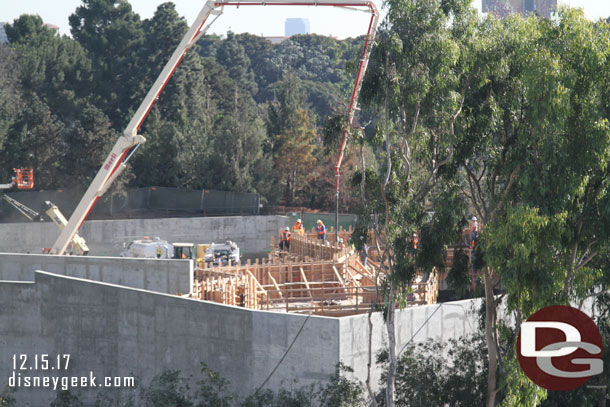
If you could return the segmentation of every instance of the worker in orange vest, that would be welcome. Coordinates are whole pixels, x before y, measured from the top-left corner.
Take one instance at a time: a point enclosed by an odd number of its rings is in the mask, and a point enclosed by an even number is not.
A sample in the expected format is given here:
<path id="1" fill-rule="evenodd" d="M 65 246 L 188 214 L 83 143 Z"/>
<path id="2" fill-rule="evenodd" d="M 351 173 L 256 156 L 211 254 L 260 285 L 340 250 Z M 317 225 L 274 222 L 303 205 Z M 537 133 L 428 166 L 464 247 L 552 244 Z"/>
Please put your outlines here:
<path id="1" fill-rule="evenodd" d="M 417 233 L 414 233 L 413 235 L 413 239 L 412 244 L 413 242 L 413 248 L 416 249 L 418 248 L 418 237 Z"/>
<path id="2" fill-rule="evenodd" d="M 318 239 L 321 240 L 326 241 L 326 228 L 322 221 L 321 220 L 317 220 L 317 224 L 316 228 Z"/>
<path id="3" fill-rule="evenodd" d="M 476 241 L 478 237 L 479 227 L 477 219 L 474 215 L 472 218 L 469 237 L 470 243 L 470 249 L 473 249 L 475 245 Z"/>
<path id="4" fill-rule="evenodd" d="M 302 219 L 297 219 L 296 223 L 294 224 L 292 229 L 292 233 L 299 234 L 297 235 L 303 236 L 304 234 L 304 226 L 301 220 Z"/>
<path id="5" fill-rule="evenodd" d="M 284 231 L 282 233 L 279 245 L 281 251 L 282 250 L 289 250 L 290 248 L 290 236 L 291 238 L 289 226 L 288 228 L 287 226 Z"/>

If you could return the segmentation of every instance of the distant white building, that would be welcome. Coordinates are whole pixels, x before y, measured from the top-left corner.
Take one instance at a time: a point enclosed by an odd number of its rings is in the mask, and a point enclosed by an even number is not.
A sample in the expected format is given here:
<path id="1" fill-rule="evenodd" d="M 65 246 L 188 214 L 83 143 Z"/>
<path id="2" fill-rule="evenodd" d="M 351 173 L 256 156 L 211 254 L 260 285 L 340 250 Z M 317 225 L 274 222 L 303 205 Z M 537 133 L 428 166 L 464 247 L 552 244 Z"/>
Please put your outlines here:
<path id="1" fill-rule="evenodd" d="M 293 35 L 304 34 L 310 34 L 310 24 L 308 19 L 300 18 L 288 18 L 285 22 L 285 37 L 289 37 Z"/>
<path id="2" fill-rule="evenodd" d="M 264 38 L 269 41 L 273 44 L 276 45 L 281 43 L 289 37 L 283 36 L 266 36 L 262 38 Z"/>
<path id="3" fill-rule="evenodd" d="M 0 43 L 6 44 L 7 42 L 8 44 L 8 40 L 4 27 L 7 23 L 3 22 L 0 22 Z"/>

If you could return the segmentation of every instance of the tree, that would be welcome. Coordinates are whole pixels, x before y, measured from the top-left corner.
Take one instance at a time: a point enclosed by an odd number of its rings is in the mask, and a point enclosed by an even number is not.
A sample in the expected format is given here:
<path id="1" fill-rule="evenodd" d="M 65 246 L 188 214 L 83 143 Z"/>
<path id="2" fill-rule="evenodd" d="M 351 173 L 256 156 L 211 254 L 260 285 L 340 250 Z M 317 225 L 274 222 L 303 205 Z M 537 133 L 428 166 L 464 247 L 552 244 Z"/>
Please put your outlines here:
<path id="1" fill-rule="evenodd" d="M 118 129 L 124 127 L 139 103 L 140 87 L 139 69 L 138 61 L 132 56 L 137 55 L 144 42 L 142 23 L 138 15 L 133 12 L 131 6 L 127 0 L 83 0 L 83 5 L 78 7 L 75 12 L 69 18 L 72 36 L 88 51 L 95 67 L 94 90 L 99 106 L 110 118 L 113 128 Z"/>
<path id="2" fill-rule="evenodd" d="M 381 267 L 386 276 L 385 293 L 387 307 L 384 312 L 388 337 L 388 372 L 386 377 L 385 400 L 387 406 L 395 406 L 395 385 L 397 362 L 394 316 L 397 303 L 404 303 L 407 290 L 418 269 L 431 273 L 437 267 L 443 267 L 444 247 L 457 239 L 464 208 L 457 193 L 453 173 L 443 169 L 452 159 L 455 136 L 455 122 L 461 114 L 465 96 L 471 81 L 471 62 L 469 39 L 473 37 L 477 16 L 467 1 L 389 1 L 387 18 L 377 40 L 362 90 L 362 103 L 376 114 L 378 131 L 369 142 L 383 148 L 380 152 L 384 161 L 378 172 L 364 167 L 354 180 L 364 204 L 359 217 L 361 237 L 366 238 L 366 230 L 371 226 L 381 244 Z M 416 249 L 410 241 L 413 233 L 420 233 L 421 247 Z"/>
<path id="3" fill-rule="evenodd" d="M 235 82 L 235 100 L 238 96 L 238 91 L 247 91 L 253 96 L 257 93 L 258 89 L 254 79 L 254 75 L 250 68 L 251 63 L 244 49 L 233 32 L 228 32 L 227 37 L 218 47 L 216 51 L 216 59 L 227 71 L 230 78 Z"/>
<path id="4" fill-rule="evenodd" d="M 485 342 L 482 336 L 476 335 L 466 338 L 452 339 L 447 343 L 430 340 L 423 343 L 410 343 L 404 349 L 398 361 L 396 384 L 396 404 L 401 406 L 418 407 L 436 406 L 469 407 L 481 407 L 485 405 L 485 397 L 487 369 L 485 350 Z M 378 356 L 378 361 L 387 365 L 387 352 Z M 381 391 L 377 398 L 385 405 L 385 394 Z"/>
<path id="5" fill-rule="evenodd" d="M 308 188 L 314 181 L 317 164 L 321 161 L 314 156 L 321 153 L 316 147 L 318 136 L 311 119 L 311 114 L 306 104 L 300 81 L 293 76 L 288 76 L 281 84 L 277 102 L 268 104 L 268 119 L 267 126 L 271 141 L 274 162 L 273 169 L 274 178 L 277 184 L 283 186 L 283 198 L 286 203 L 293 205 L 306 202 L 306 196 L 297 197 L 297 193 L 310 192 L 314 194 L 319 192 L 316 187 Z"/>
<path id="6" fill-rule="evenodd" d="M 20 66 L 15 52 L 5 45 L 0 45 L 0 152 L 5 148 L 5 143 L 8 137 L 8 131 L 17 119 L 20 108 L 22 104 L 21 95 L 21 87 L 19 82 L 20 70 Z M 12 172 L 6 172 L 11 168 L 0 168 L 2 179 L 10 179 Z"/>
<path id="7" fill-rule="evenodd" d="M 35 171 L 38 186 L 45 188 L 68 186 L 87 187 L 110 146 L 109 142 L 116 138 L 116 134 L 110 131 L 107 117 L 92 105 L 90 93 L 92 74 L 91 63 L 81 45 L 67 37 L 59 37 L 54 31 L 43 26 L 41 17 L 23 15 L 11 25 L 7 25 L 7 33 L 11 40 L 11 45 L 19 55 L 21 66 L 19 81 L 22 85 L 25 108 L 20 113 L 20 119 L 12 126 L 11 145 L 7 152 L 16 166 L 32 165 Z"/>
<path id="8" fill-rule="evenodd" d="M 518 83 L 519 93 L 512 98 L 511 107 L 507 103 L 511 98 L 505 97 L 498 110 L 503 118 L 516 117 L 511 126 L 504 124 L 496 127 L 496 138 L 504 139 L 502 130 L 511 146 L 504 144 L 504 167 L 495 173 L 504 174 L 494 178 L 481 171 L 476 173 L 479 180 L 473 184 L 484 191 L 482 196 L 492 196 L 488 185 L 513 185 L 509 192 L 502 194 L 499 207 L 479 198 L 478 204 L 489 216 L 489 223 L 484 229 L 482 246 L 487 270 L 499 276 L 507 292 L 507 306 L 516 314 L 517 326 L 534 311 L 551 304 L 575 304 L 580 307 L 586 297 L 596 298 L 605 289 L 610 243 L 607 232 L 608 187 L 606 162 L 610 140 L 607 122 L 608 108 L 605 82 L 610 78 L 604 61 L 609 54 L 607 25 L 591 23 L 577 10 L 562 9 L 556 22 L 539 19 L 515 20 L 506 29 L 517 42 L 529 37 L 534 39 L 519 47 L 511 46 L 512 50 L 521 48 L 520 57 L 510 57 L 512 83 Z M 520 398 L 519 391 L 534 392 L 515 380 L 509 380 L 507 398 Z M 499 151 L 497 144 L 478 157 L 489 157 L 492 150 Z M 494 88 L 494 95 L 508 95 Z M 510 359 L 504 363 L 518 369 Z M 515 357 L 510 352 L 506 359 Z M 504 182 L 495 181 L 504 176 Z"/>

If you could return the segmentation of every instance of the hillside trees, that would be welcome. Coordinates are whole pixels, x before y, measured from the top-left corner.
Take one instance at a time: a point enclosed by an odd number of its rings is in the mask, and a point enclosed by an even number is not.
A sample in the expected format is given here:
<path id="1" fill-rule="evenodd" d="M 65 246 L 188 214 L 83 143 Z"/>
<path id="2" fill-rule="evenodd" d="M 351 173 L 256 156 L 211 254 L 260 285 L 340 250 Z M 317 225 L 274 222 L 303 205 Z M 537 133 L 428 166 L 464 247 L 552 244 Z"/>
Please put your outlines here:
<path id="1" fill-rule="evenodd" d="M 334 183 L 332 171 L 333 158 L 322 149 L 318 133 L 327 116 L 344 104 L 354 80 L 349 68 L 357 59 L 362 39 L 339 40 L 312 35 L 295 37 L 280 45 L 273 45 L 263 38 L 247 34 L 229 34 L 227 39 L 205 35 L 198 45 L 189 51 L 160 96 L 140 131 L 148 140 L 130 162 L 130 167 L 118 181 L 131 186 L 159 185 L 192 188 L 217 188 L 261 193 L 266 204 L 283 203 L 332 207 L 333 201 L 326 198 Z M 150 19 L 140 19 L 126 0 L 84 0 L 69 19 L 73 38 L 59 36 L 54 30 L 44 27 L 39 17 L 23 16 L 6 26 L 11 45 L 2 49 L 5 54 L 1 80 L 8 85 L 1 89 L 7 97 L 0 102 L 0 138 L 4 169 L 9 177 L 12 166 L 36 166 L 36 188 L 86 187 L 96 173 L 103 157 L 122 131 L 187 29 L 185 19 L 178 15 L 172 2 L 161 4 Z M 290 113 L 299 120 L 279 132 L 268 127 L 268 105 L 280 105 L 285 81 L 291 81 L 302 95 L 297 109 Z"/>
<path id="2" fill-rule="evenodd" d="M 106 116 L 92 104 L 89 93 L 92 70 L 90 61 L 80 45 L 67 37 L 60 37 L 52 30 L 43 26 L 42 20 L 36 16 L 22 16 L 6 28 L 11 45 L 18 56 L 21 68 L 19 77 L 24 105 L 10 131 L 9 141 L 2 153 L 8 155 L 7 162 L 16 167 L 34 166 L 38 186 L 46 188 L 87 185 L 91 180 L 103 155 L 116 135 L 110 130 Z"/>
<path id="3" fill-rule="evenodd" d="M 271 150 L 275 158 L 273 165 L 273 177 L 277 186 L 278 192 L 285 202 L 292 205 L 305 204 L 308 195 L 319 193 L 319 190 L 308 190 L 307 186 L 313 183 L 316 177 L 315 173 L 317 160 L 316 155 L 320 153 L 317 146 L 318 136 L 311 118 L 311 114 L 305 101 L 304 93 L 300 87 L 300 81 L 293 76 L 289 76 L 282 82 L 279 92 L 277 102 L 268 104 L 268 121 L 267 126 L 270 136 Z"/>
<path id="4" fill-rule="evenodd" d="M 69 18 L 72 36 L 87 51 L 93 63 L 94 69 L 94 87 L 91 91 L 95 94 L 97 104 L 111 120 L 112 125 L 116 128 L 121 128 L 125 126 L 140 101 L 137 97 L 140 85 L 138 60 L 132 57 L 137 55 L 144 42 L 144 36 L 142 22 L 127 0 L 83 0 L 83 5 L 79 6 Z"/>
<path id="5" fill-rule="evenodd" d="M 19 83 L 20 67 L 16 54 L 12 49 L 5 45 L 0 45 L 0 151 L 4 152 L 5 148 L 5 144 L 9 136 L 9 130 L 14 123 L 18 116 L 19 110 L 21 103 L 21 88 Z M 4 165 L 0 169 L 0 175 L 3 180 L 9 179 L 12 174 L 10 165 L 7 161 L 3 161 Z"/>

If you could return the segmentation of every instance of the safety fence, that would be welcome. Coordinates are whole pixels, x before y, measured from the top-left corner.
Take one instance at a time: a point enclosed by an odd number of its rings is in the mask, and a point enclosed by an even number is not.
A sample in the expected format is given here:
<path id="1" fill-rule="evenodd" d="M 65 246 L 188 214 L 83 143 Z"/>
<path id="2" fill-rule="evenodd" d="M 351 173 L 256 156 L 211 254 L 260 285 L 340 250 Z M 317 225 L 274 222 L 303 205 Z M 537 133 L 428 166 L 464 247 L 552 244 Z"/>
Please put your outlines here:
<path id="1" fill-rule="evenodd" d="M 144 188 L 131 189 L 122 194 L 107 194 L 96 203 L 90 215 L 90 219 L 102 219 L 112 217 L 136 218 L 153 215 L 157 217 L 168 216 L 235 216 L 258 215 L 260 210 L 260 195 L 253 193 L 244 193 L 210 190 L 188 190 L 164 187 L 148 187 Z M 7 193 L 9 196 L 38 212 L 42 211 L 46 200 L 56 204 L 66 218 L 70 216 L 79 202 L 84 192 L 83 190 L 69 190 L 39 191 L 23 191 Z M 0 222 L 25 221 L 23 215 L 3 200 L 0 204 Z"/>

